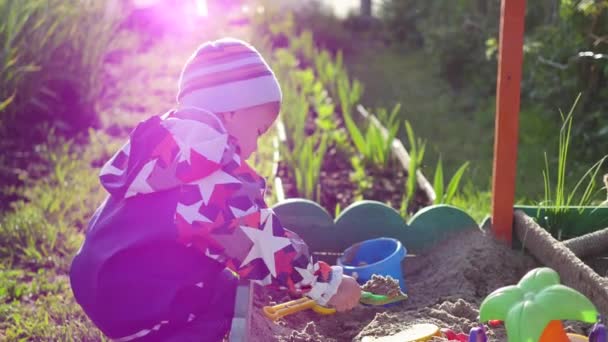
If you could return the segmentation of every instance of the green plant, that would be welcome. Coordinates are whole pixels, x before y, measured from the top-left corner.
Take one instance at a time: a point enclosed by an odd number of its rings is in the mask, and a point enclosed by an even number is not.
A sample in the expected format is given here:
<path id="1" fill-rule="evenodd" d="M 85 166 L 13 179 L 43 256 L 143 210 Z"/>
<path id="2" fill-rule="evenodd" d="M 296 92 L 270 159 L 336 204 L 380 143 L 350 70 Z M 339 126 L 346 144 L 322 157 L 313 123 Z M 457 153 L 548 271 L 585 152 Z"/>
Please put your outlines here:
<path id="1" fill-rule="evenodd" d="M 453 199 L 457 192 L 461 182 L 463 174 L 469 166 L 469 162 L 466 162 L 462 165 L 459 168 L 454 174 L 448 184 L 447 188 L 444 193 L 444 186 L 445 186 L 442 162 L 441 155 L 438 160 L 437 165 L 435 172 L 433 187 L 436 195 L 435 204 L 447 203 L 451 204 Z"/>
<path id="2" fill-rule="evenodd" d="M 90 216 L 105 194 L 99 185 L 98 174 L 91 171 L 91 165 L 105 159 L 118 148 L 119 143 L 100 132 L 91 131 L 89 137 L 90 145 L 83 147 L 58 137 L 50 136 L 47 143 L 39 147 L 39 152 L 50 167 L 50 173 L 40 180 L 24 180 L 28 186 L 20 191 L 25 199 L 14 202 L 11 209 L 0 218 L 0 263 L 11 265 L 22 265 L 35 268 L 52 265 L 61 266 L 62 258 L 73 253 L 81 242 L 81 236 L 74 233 L 79 230 L 83 230 Z"/>
<path id="3" fill-rule="evenodd" d="M 334 218 L 337 218 L 340 214 L 342 210 L 341 207 L 340 203 L 338 203 L 340 202 L 336 203 L 336 206 L 334 212 Z"/>
<path id="4" fill-rule="evenodd" d="M 469 179 L 462 189 L 452 199 L 451 204 L 465 211 L 477 222 L 481 222 L 491 211 L 491 200 L 492 198 L 490 190 L 482 191 L 476 188 L 470 179 Z"/>
<path id="5" fill-rule="evenodd" d="M 359 195 L 363 196 L 363 194 L 372 188 L 373 182 L 370 176 L 366 170 L 364 164 L 359 156 L 351 156 L 351 164 L 353 168 L 354 172 L 350 175 L 350 180 L 356 184 L 357 184 L 357 193 L 354 195 Z"/>
<path id="6" fill-rule="evenodd" d="M 384 168 L 390 165 L 390 162 L 393 161 L 391 154 L 393 142 L 399 130 L 399 123 L 397 119 L 401 106 L 400 104 L 396 104 L 393 108 L 390 113 L 384 108 L 380 108 L 376 111 L 378 122 L 383 124 L 386 129 L 386 132 L 382 132 L 379 126 L 375 125 L 374 122 L 370 122 L 365 133 L 365 139 L 368 143 L 366 151 L 364 153 L 365 159 L 368 163 L 368 166 Z M 370 118 L 370 120 L 375 120 L 374 118 Z"/>
<path id="7" fill-rule="evenodd" d="M 426 142 L 419 138 L 416 138 L 411 124 L 406 119 L 405 126 L 410 147 L 409 149 L 410 159 L 408 170 L 408 177 L 406 183 L 405 195 L 402 201 L 401 210 L 400 210 L 403 215 L 407 215 L 407 210 L 410 204 L 414 202 L 414 197 L 417 186 L 417 173 L 424 157 Z"/>
<path id="8" fill-rule="evenodd" d="M 285 154 L 285 158 L 288 160 L 288 164 L 295 178 L 297 190 L 300 195 L 308 199 L 315 201 L 320 202 L 320 182 L 319 184 L 320 171 L 327 149 L 327 137 L 322 135 L 319 139 L 312 137 L 298 143 L 294 149 L 289 153 Z"/>
<path id="9" fill-rule="evenodd" d="M 46 270 L 42 269 L 37 272 L 26 272 L 21 270 L 5 271 L 0 268 L 0 333 L 5 341 L 107 341 L 106 337 L 93 324 L 75 301 L 70 288 L 69 279 L 64 275 L 58 274 L 53 270 Z M 2 293 L 6 294 L 3 298 Z"/>
<path id="10" fill-rule="evenodd" d="M 603 190 L 601 186 L 598 189 L 597 182 L 598 174 L 605 161 L 608 156 L 603 157 L 588 169 L 569 192 L 566 183 L 566 178 L 570 177 L 567 172 L 568 154 L 571 141 L 571 133 L 573 122 L 573 116 L 574 110 L 580 98 L 580 94 L 576 99 L 567 116 L 560 111 L 563 124 L 560 130 L 558 147 L 557 168 L 555 179 L 555 185 L 552 185 L 552 180 L 547 153 L 544 154 L 545 162 L 545 170 L 543 170 L 544 192 L 544 200 L 541 204 L 548 207 L 548 217 L 545 218 L 547 225 L 546 229 L 557 238 L 561 239 L 564 228 L 573 223 L 568 221 L 566 215 L 569 206 L 575 205 L 582 206 L 591 205 L 599 193 Z M 587 182 L 582 194 L 576 203 L 575 198 L 585 181 Z"/>
<path id="11" fill-rule="evenodd" d="M 378 119 L 389 132 L 394 137 L 399 130 L 399 124 L 398 115 L 401 109 L 401 103 L 397 103 L 390 112 L 385 108 L 381 107 L 376 110 L 376 115 Z"/>
<path id="12" fill-rule="evenodd" d="M 564 329 L 561 320 L 576 320 L 588 323 L 596 323 L 598 313 L 593 303 L 582 294 L 571 288 L 560 284 L 559 274 L 550 268 L 537 268 L 529 272 L 515 285 L 499 288 L 485 298 L 480 307 L 480 321 L 485 322 L 492 320 L 500 320 L 505 322 L 507 333 L 508 341 L 529 342 L 537 341 L 547 342 L 568 340 Z"/>
<path id="13" fill-rule="evenodd" d="M 297 91 L 297 87 L 298 83 L 296 79 L 290 78 L 284 83 L 290 91 L 286 92 L 283 102 L 283 109 L 281 113 L 282 122 L 285 124 L 286 136 L 290 150 L 288 151 L 294 151 L 301 142 L 307 139 L 306 132 L 306 122 L 309 114 L 310 106 L 306 98 Z"/>
<path id="14" fill-rule="evenodd" d="M 398 131 L 398 127 L 395 123 L 397 114 L 401 106 L 396 104 L 389 116 L 384 108 L 380 110 L 381 115 L 388 120 L 391 125 L 386 135 L 382 132 L 380 128 L 371 122 L 367 122 L 364 129 L 360 128 L 352 117 L 352 113 L 361 96 L 362 90 L 360 83 L 356 80 L 351 83 L 346 72 L 342 72 L 338 78 L 337 83 L 337 87 L 341 110 L 342 115 L 346 129 L 358 153 L 362 156 L 364 165 L 369 168 L 376 168 L 386 166 L 390 160 L 391 149 L 392 143 Z"/>
<path id="15" fill-rule="evenodd" d="M 317 51 L 317 53 L 313 61 L 317 74 L 319 78 L 333 96 L 337 95 L 340 89 L 338 89 L 340 80 L 344 77 L 345 72 L 343 64 L 343 58 L 341 53 L 338 53 L 334 61 L 331 56 L 326 50 Z M 361 94 L 353 94 L 353 97 L 357 97 Z"/>
<path id="16" fill-rule="evenodd" d="M 3 43 L 3 52 L 0 58 L 0 101 L 5 112 L 2 119 L 7 120 L 6 114 L 13 120 L 15 114 L 26 109 L 50 117 L 54 120 L 64 120 L 63 125 L 71 126 L 77 118 L 63 118 L 60 106 L 90 105 L 97 100 L 104 86 L 101 76 L 103 71 L 103 59 L 114 37 L 114 33 L 121 17 L 107 12 L 106 3 L 90 2 L 78 2 L 74 4 L 58 0 L 36 0 L 30 1 L 0 0 L 0 39 Z M 62 103 L 63 97 L 68 90 L 76 91 L 78 95 L 73 103 Z M 79 114 L 86 115 L 86 111 Z"/>

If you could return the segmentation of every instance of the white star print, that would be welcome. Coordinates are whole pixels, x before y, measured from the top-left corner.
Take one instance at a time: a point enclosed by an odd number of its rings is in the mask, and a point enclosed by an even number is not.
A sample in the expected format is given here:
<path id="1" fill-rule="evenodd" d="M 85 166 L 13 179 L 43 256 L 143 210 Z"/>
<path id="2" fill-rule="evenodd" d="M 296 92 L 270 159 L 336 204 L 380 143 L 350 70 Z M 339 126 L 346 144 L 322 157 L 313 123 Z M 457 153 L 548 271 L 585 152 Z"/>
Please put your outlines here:
<path id="1" fill-rule="evenodd" d="M 258 209 L 258 208 L 255 204 L 248 209 L 244 211 L 240 209 L 233 207 L 229 206 L 230 210 L 231 210 L 233 215 L 238 218 L 238 217 L 242 217 L 256 212 Z"/>
<path id="2" fill-rule="evenodd" d="M 210 220 L 199 212 L 199 210 L 203 202 L 202 200 L 190 205 L 186 205 L 178 203 L 176 211 L 191 225 L 194 221 L 205 222 L 211 222 Z"/>
<path id="3" fill-rule="evenodd" d="M 154 192 L 154 189 L 148 184 L 147 180 L 152 172 L 156 163 L 156 160 L 152 160 L 145 164 L 142 168 L 133 181 L 130 185 L 125 195 L 125 199 L 126 198 L 133 196 L 139 193 L 143 194 L 150 193 Z"/>
<path id="4" fill-rule="evenodd" d="M 163 123 L 172 135 L 180 149 L 180 156 L 178 161 L 186 160 L 191 163 L 191 150 L 193 150 L 210 160 L 217 163 L 221 160 L 222 155 L 228 139 L 228 135 L 219 133 L 207 125 L 197 121 L 181 119 L 166 119 Z"/>
<path id="5" fill-rule="evenodd" d="M 101 172 L 101 175 L 115 175 L 119 176 L 123 174 L 125 170 L 117 168 L 113 164 L 116 159 L 120 154 L 121 152 L 125 154 L 127 156 L 129 156 L 130 150 L 130 142 L 128 142 L 122 147 L 121 151 L 114 155 L 113 158 L 104 165 Z"/>
<path id="6" fill-rule="evenodd" d="M 290 240 L 284 237 L 274 236 L 273 233 L 272 220 L 267 220 L 263 230 L 255 228 L 243 226 L 240 227 L 245 234 L 249 237 L 254 244 L 251 248 L 248 254 L 241 265 L 246 265 L 253 260 L 258 258 L 262 258 L 272 276 L 276 277 L 276 273 L 275 258 L 274 254 L 278 251 L 291 244 Z"/>
<path id="7" fill-rule="evenodd" d="M 253 282 L 262 286 L 266 286 L 272 283 L 272 277 L 269 273 L 264 279 L 258 280 L 253 280 Z"/>
<path id="8" fill-rule="evenodd" d="M 262 209 L 260 212 L 261 221 L 262 223 L 266 223 L 266 221 L 270 218 L 273 213 L 273 211 L 269 209 Z"/>
<path id="9" fill-rule="evenodd" d="M 123 174 L 125 170 L 122 170 L 116 167 L 111 163 L 113 162 L 108 162 L 103 168 L 101 172 L 101 175 L 115 175 L 119 176 Z"/>
<path id="10" fill-rule="evenodd" d="M 205 253 L 206 256 L 211 258 L 215 260 L 218 260 L 221 256 L 222 255 L 211 253 L 207 248 L 207 251 Z"/>
<path id="11" fill-rule="evenodd" d="M 216 185 L 223 184 L 240 184 L 241 182 L 236 178 L 221 170 L 218 170 L 204 178 L 191 183 L 190 184 L 198 185 L 204 203 L 208 204 Z"/>

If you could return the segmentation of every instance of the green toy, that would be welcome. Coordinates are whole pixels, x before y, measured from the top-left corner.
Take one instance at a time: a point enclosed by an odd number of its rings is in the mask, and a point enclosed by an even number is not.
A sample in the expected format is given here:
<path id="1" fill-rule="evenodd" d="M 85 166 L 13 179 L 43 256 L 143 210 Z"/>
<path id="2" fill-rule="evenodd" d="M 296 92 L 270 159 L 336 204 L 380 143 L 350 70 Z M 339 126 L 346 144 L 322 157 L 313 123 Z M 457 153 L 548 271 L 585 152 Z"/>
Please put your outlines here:
<path id="1" fill-rule="evenodd" d="M 480 321 L 499 320 L 504 321 L 509 342 L 568 342 L 579 337 L 566 335 L 561 320 L 575 320 L 590 323 L 597 322 L 598 313 L 596 307 L 581 293 L 560 283 L 559 275 L 552 269 L 543 267 L 532 270 L 521 279 L 518 284 L 497 289 L 482 301 L 480 309 Z"/>

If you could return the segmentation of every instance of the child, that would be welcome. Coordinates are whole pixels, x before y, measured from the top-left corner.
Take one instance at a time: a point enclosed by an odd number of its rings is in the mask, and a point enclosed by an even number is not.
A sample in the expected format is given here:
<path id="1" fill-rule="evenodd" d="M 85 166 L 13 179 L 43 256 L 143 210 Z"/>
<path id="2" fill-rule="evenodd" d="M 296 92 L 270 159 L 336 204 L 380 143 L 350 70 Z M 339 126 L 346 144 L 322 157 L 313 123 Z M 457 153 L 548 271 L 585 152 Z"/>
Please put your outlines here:
<path id="1" fill-rule="evenodd" d="M 298 236 L 282 227 L 274 213 L 264 203 L 265 181 L 244 162 L 257 147 L 257 138 L 267 131 L 280 112 L 281 92 L 275 76 L 261 56 L 252 46 L 236 39 L 223 39 L 202 45 L 187 62 L 180 77 L 177 109 L 142 122 L 133 131 L 128 142 L 102 167 L 100 181 L 110 194 L 91 219 L 84 243 L 73 261 L 70 272 L 71 284 L 76 300 L 101 331 L 116 341 L 220 341 L 228 332 L 234 312 L 234 302 L 238 276 L 265 285 L 273 285 L 313 299 L 320 304 L 334 307 L 339 311 L 351 310 L 359 302 L 360 288 L 354 279 L 343 275 L 340 267 L 318 262 L 313 264 L 307 246 Z"/>

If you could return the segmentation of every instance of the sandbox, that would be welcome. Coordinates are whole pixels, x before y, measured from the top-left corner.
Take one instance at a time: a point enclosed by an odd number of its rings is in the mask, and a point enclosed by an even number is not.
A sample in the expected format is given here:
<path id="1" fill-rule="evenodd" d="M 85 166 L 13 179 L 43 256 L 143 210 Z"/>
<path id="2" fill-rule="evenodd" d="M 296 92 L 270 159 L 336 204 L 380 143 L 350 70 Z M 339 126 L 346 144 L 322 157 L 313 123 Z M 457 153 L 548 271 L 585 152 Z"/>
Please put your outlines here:
<path id="1" fill-rule="evenodd" d="M 263 288 L 256 288 L 255 302 L 252 322 L 251 341 L 298 341 L 372 341 L 376 338 L 395 334 L 416 323 L 432 323 L 442 328 L 449 328 L 456 332 L 468 333 L 471 328 L 477 326 L 478 310 L 481 301 L 494 290 L 500 287 L 517 283 L 525 273 L 539 265 L 533 258 L 521 251 L 514 250 L 493 240 L 490 234 L 479 229 L 472 229 L 458 233 L 429 251 L 415 256 L 408 256 L 404 263 L 404 273 L 408 288 L 409 300 L 389 307 L 376 308 L 361 306 L 350 312 L 326 316 L 321 316 L 309 310 L 293 314 L 273 323 L 262 315 L 261 308 L 265 305 L 272 305 L 290 300 L 287 295 Z M 503 327 L 486 327 L 489 341 L 506 341 Z M 566 322 L 567 331 L 586 334 L 591 326 L 575 322 Z M 436 337 L 436 341 L 446 340 Z"/>

